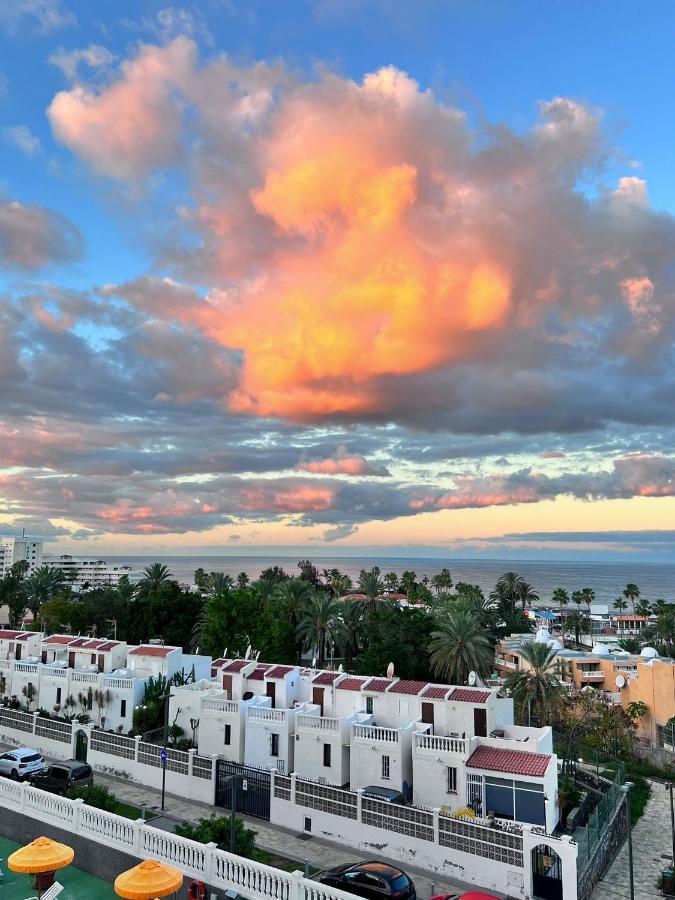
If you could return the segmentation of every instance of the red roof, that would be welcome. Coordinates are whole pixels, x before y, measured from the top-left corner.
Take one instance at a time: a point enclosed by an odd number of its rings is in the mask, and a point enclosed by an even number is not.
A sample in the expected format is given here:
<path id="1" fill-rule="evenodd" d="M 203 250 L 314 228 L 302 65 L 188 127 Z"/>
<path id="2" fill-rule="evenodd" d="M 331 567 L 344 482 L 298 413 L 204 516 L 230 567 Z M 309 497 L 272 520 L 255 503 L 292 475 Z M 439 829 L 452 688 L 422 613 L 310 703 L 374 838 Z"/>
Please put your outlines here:
<path id="1" fill-rule="evenodd" d="M 371 678 L 363 689 L 364 691 L 382 692 L 386 691 L 388 687 L 395 683 L 389 679 L 383 679 Z"/>
<path id="2" fill-rule="evenodd" d="M 96 639 L 89 640 L 84 644 L 84 649 L 91 650 L 97 650 L 101 648 L 106 642 L 102 640 Z"/>
<path id="3" fill-rule="evenodd" d="M 224 672 L 233 673 L 238 673 L 252 662 L 252 660 L 235 660 L 224 666 L 223 670 Z"/>
<path id="4" fill-rule="evenodd" d="M 158 645 L 145 645 L 143 646 L 137 647 L 129 651 L 129 655 L 139 655 L 151 657 L 165 657 L 176 648 Z"/>
<path id="5" fill-rule="evenodd" d="M 17 633 L 15 640 L 23 641 L 27 640 L 32 636 L 39 634 L 36 632 L 24 631 Z"/>
<path id="6" fill-rule="evenodd" d="M 427 682 L 411 680 L 402 680 L 397 682 L 396 682 L 389 692 L 392 693 L 396 693 L 414 695 L 419 695 L 423 688 L 427 687 Z"/>
<path id="7" fill-rule="evenodd" d="M 363 685 L 367 679 L 363 678 L 348 677 L 344 679 L 337 684 L 336 689 L 343 690 L 360 691 Z"/>
<path id="8" fill-rule="evenodd" d="M 120 645 L 120 642 L 116 641 L 108 641 L 98 648 L 98 652 L 104 653 L 109 652 Z"/>
<path id="9" fill-rule="evenodd" d="M 495 748 L 487 746 L 479 746 L 469 758 L 466 763 L 467 767 L 497 772 L 537 777 L 542 777 L 545 773 L 551 759 L 549 755 Z"/>
<path id="10" fill-rule="evenodd" d="M 294 666 L 289 666 L 279 665 L 266 672 L 265 677 L 269 679 L 282 679 L 289 673 L 294 670 Z"/>
<path id="11" fill-rule="evenodd" d="M 214 669 L 220 666 L 221 666 L 228 661 L 227 660 L 223 658 L 220 658 L 213 660 L 211 665 L 212 669 Z"/>
<path id="12" fill-rule="evenodd" d="M 473 689 L 455 688 L 449 696 L 449 700 L 459 701 L 471 703 L 485 703 L 490 696 L 491 692 Z"/>
<path id="13" fill-rule="evenodd" d="M 449 687 L 441 687 L 429 686 L 422 694 L 423 699 L 438 699 L 440 700 L 445 699 L 450 689 Z"/>
<path id="14" fill-rule="evenodd" d="M 247 676 L 246 676 L 248 680 L 263 680 L 267 671 L 273 667 L 269 664 L 259 664 L 253 672 Z"/>
<path id="15" fill-rule="evenodd" d="M 72 635 L 52 635 L 42 640 L 44 644 L 56 644 L 63 645 L 70 644 L 74 639 Z"/>
<path id="16" fill-rule="evenodd" d="M 326 685 L 331 685 L 340 677 L 342 673 L 336 672 L 322 672 L 313 679 L 312 684 L 317 686 Z"/>
<path id="17" fill-rule="evenodd" d="M 71 641 L 70 644 L 71 649 L 74 648 L 80 648 L 88 642 L 88 638 L 79 637 Z"/>
<path id="18" fill-rule="evenodd" d="M 0 630 L 0 639 L 11 640 L 16 639 L 21 632 L 5 630 Z"/>

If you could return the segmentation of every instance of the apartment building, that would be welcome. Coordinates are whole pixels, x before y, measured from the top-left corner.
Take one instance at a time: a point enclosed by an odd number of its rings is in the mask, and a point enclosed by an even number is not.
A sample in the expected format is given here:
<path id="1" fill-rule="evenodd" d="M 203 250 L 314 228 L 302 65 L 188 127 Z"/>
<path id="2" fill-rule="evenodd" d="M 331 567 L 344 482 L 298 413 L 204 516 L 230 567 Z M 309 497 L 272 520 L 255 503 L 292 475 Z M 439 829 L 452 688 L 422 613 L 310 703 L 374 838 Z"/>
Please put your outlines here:
<path id="1" fill-rule="evenodd" d="M 74 557 L 70 555 L 62 555 L 58 557 L 45 559 L 44 564 L 62 572 L 66 583 L 76 592 L 89 588 L 115 586 L 123 576 L 134 578 L 136 573 L 132 566 L 109 564 L 105 560 L 80 557 Z"/>
<path id="2" fill-rule="evenodd" d="M 41 565 L 42 561 L 43 542 L 29 537 L 2 536 L 0 540 L 0 577 L 6 576 L 10 571 L 12 566 L 19 561 L 28 561 L 28 574 Z"/>

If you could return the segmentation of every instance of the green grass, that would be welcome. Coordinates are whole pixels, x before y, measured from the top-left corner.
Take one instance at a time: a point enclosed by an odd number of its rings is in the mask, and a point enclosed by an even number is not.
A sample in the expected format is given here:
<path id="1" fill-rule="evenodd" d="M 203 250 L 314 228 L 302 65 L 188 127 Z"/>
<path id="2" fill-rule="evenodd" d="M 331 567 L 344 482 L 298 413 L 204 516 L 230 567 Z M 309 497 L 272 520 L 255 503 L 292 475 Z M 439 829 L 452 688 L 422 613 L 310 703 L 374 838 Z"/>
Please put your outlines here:
<path id="1" fill-rule="evenodd" d="M 647 803 L 651 794 L 651 786 L 640 771 L 642 764 L 637 762 L 632 761 L 624 763 L 626 780 L 634 782 L 634 786 L 630 793 L 631 824 L 633 828 L 643 814 Z M 609 764 L 609 768 L 600 773 L 605 777 L 613 778 L 616 765 Z"/>
<path id="2" fill-rule="evenodd" d="M 298 871 L 304 871 L 304 863 L 294 860 L 257 848 L 252 852 L 251 857 L 254 861 L 289 872 Z M 309 864 L 309 871 L 310 876 L 321 870 Z"/>
<path id="3" fill-rule="evenodd" d="M 142 819 L 142 812 L 139 807 L 119 801 L 115 809 L 115 814 L 132 819 Z M 146 822 L 157 817 L 157 813 L 151 811 L 146 808 L 145 815 Z"/>

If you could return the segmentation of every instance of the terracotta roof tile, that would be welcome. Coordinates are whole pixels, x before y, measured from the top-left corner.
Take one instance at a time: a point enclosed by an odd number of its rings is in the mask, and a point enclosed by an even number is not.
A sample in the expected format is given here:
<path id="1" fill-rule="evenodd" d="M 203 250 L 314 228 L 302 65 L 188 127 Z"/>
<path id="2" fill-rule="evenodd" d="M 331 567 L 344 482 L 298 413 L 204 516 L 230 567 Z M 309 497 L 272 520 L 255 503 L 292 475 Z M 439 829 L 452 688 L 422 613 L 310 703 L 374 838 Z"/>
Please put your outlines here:
<path id="1" fill-rule="evenodd" d="M 72 635 L 51 635 L 43 640 L 42 644 L 54 644 L 63 645 L 70 644 L 74 639 Z"/>
<path id="2" fill-rule="evenodd" d="M 403 680 L 396 682 L 389 692 L 393 693 L 413 695 L 419 695 L 423 688 L 427 687 L 427 682 L 411 680 Z"/>
<path id="3" fill-rule="evenodd" d="M 269 670 L 265 674 L 265 678 L 278 679 L 282 679 L 289 673 L 293 671 L 294 667 L 292 666 L 278 665 Z"/>
<path id="4" fill-rule="evenodd" d="M 551 759 L 549 755 L 502 749 L 485 746 L 479 746 L 467 761 L 466 766 L 470 768 L 474 768 L 503 773 L 537 777 L 542 777 L 545 773 Z"/>
<path id="5" fill-rule="evenodd" d="M 436 699 L 440 700 L 445 699 L 450 689 L 449 687 L 428 686 L 421 696 L 425 699 Z"/>
<path id="6" fill-rule="evenodd" d="M 371 678 L 363 689 L 364 690 L 370 692 L 385 692 L 394 682 L 389 679 L 385 679 Z"/>
<path id="7" fill-rule="evenodd" d="M 485 703 L 490 696 L 490 691 L 460 688 L 455 688 L 449 696 L 448 699 L 452 701 L 459 701 L 471 703 Z"/>
<path id="8" fill-rule="evenodd" d="M 235 660 L 224 666 L 223 671 L 229 673 L 238 673 L 252 662 L 252 660 Z"/>
<path id="9" fill-rule="evenodd" d="M 331 685 L 340 677 L 342 673 L 336 672 L 322 672 L 313 679 L 312 684 L 318 686 L 327 685 Z"/>
<path id="10" fill-rule="evenodd" d="M 339 682 L 336 687 L 339 690 L 360 691 L 367 679 L 365 678 L 348 677 Z"/>
<path id="11" fill-rule="evenodd" d="M 98 648 L 98 652 L 104 653 L 109 652 L 120 645 L 120 642 L 116 641 L 107 641 Z"/>
<path id="12" fill-rule="evenodd" d="M 158 645 L 142 645 L 144 646 L 137 647 L 129 651 L 129 655 L 139 655 L 151 657 L 165 657 L 172 652 L 176 648 Z"/>
<path id="13" fill-rule="evenodd" d="M 87 643 L 88 639 L 89 638 L 80 637 L 70 640 L 70 645 L 71 649 L 79 648 L 83 646 Z"/>
<path id="14" fill-rule="evenodd" d="M 260 681 L 264 680 L 264 678 L 268 670 L 273 667 L 271 664 L 259 664 L 253 672 L 247 676 L 247 680 L 253 680 Z"/>
<path id="15" fill-rule="evenodd" d="M 23 631 L 18 633 L 17 632 L 15 639 L 22 641 L 28 640 L 30 637 L 38 634 L 37 632 L 27 631 Z"/>
<path id="16" fill-rule="evenodd" d="M 20 633 L 21 632 L 5 630 L 0 630 L 0 640 L 13 640 L 17 638 Z"/>
<path id="17" fill-rule="evenodd" d="M 227 662 L 227 660 L 223 658 L 217 658 L 219 659 L 212 660 L 212 664 L 211 665 L 212 669 L 222 666 Z"/>
<path id="18" fill-rule="evenodd" d="M 98 639 L 92 639 L 94 640 L 89 640 L 85 643 L 84 648 L 88 650 L 97 650 L 101 648 L 106 642 Z"/>

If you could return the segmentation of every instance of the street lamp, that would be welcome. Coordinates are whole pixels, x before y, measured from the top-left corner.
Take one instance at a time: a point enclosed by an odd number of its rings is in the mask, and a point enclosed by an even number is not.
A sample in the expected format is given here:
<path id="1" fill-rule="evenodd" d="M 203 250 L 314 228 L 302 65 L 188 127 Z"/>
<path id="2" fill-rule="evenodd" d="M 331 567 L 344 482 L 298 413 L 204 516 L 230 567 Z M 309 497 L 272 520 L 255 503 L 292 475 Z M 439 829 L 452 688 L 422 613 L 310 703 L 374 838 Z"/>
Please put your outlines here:
<path id="1" fill-rule="evenodd" d="M 168 732 L 169 700 L 173 695 L 168 691 L 164 694 L 160 695 L 158 699 L 164 702 L 164 718 L 163 741 L 163 748 L 160 757 L 162 765 L 162 778 L 161 801 L 161 810 L 164 811 L 165 807 L 165 788 L 166 776 L 167 754 Z"/>
<path id="2" fill-rule="evenodd" d="M 671 782 L 665 785 L 665 789 L 670 793 L 671 828 L 672 842 L 672 852 L 673 856 L 672 861 L 672 866 L 675 873 L 675 808 L 674 797 L 675 783 Z"/>
<path id="3" fill-rule="evenodd" d="M 630 792 L 634 786 L 634 782 L 626 781 L 621 787 L 621 791 L 626 795 L 627 824 L 628 830 L 629 873 L 630 889 L 630 900 L 634 900 L 634 884 L 633 855 L 631 825 Z"/>

